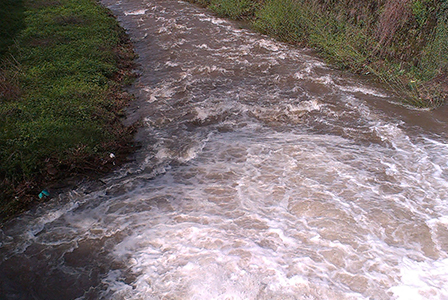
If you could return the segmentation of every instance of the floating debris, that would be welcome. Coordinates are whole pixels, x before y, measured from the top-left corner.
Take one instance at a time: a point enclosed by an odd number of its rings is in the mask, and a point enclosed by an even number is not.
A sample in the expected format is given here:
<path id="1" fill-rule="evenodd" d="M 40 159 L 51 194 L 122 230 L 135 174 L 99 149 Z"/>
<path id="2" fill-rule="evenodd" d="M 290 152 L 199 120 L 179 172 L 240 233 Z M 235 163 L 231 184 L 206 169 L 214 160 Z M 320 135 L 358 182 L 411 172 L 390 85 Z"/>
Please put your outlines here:
<path id="1" fill-rule="evenodd" d="M 45 190 L 41 190 L 43 191 L 38 195 L 39 199 L 45 198 L 50 196 L 50 192 L 49 194 L 48 190 L 44 189 Z"/>

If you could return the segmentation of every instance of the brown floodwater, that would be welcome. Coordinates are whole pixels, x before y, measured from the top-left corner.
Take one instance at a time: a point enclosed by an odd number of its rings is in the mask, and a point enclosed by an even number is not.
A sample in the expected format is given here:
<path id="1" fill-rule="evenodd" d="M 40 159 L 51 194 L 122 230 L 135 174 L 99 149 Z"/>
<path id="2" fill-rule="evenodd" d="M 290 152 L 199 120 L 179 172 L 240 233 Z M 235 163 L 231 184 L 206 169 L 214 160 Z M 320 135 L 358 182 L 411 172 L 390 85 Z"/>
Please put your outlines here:
<path id="1" fill-rule="evenodd" d="M 103 0 L 127 30 L 136 48 L 139 78 L 130 89 L 138 98 L 129 108 L 128 124 L 142 118 L 144 124 L 137 137 L 142 145 L 131 162 L 103 179 L 104 185 L 88 183 L 8 222 L 0 231 L 0 299 L 341 299 L 448 299 L 448 107 L 433 111 L 412 109 L 399 104 L 400 100 L 386 89 L 366 79 L 338 71 L 327 65 L 310 50 L 296 48 L 251 31 L 240 24 L 218 18 L 209 12 L 188 3 L 169 0 Z"/>

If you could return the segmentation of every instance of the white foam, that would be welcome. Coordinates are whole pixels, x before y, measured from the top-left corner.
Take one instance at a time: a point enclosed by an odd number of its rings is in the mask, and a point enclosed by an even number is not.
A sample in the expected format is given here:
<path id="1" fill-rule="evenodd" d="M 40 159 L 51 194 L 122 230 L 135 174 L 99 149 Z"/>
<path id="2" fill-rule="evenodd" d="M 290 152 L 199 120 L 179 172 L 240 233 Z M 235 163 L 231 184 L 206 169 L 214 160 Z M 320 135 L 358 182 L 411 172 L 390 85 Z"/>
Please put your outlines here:
<path id="1" fill-rule="evenodd" d="M 179 63 L 176 63 L 171 61 L 167 61 L 165 64 L 166 66 L 171 67 L 175 67 L 179 66 Z M 148 92 L 148 89 L 147 90 Z"/>
<path id="2" fill-rule="evenodd" d="M 435 299 L 433 300 L 448 299 L 448 259 L 433 261 L 416 262 L 405 257 L 399 265 L 401 276 L 399 284 L 389 289 L 398 300 L 406 300 L 411 299 L 420 300 Z"/>
<path id="3" fill-rule="evenodd" d="M 124 12 L 125 15 L 144 15 L 146 13 L 147 9 L 141 9 L 137 10 Z"/>
<path id="4" fill-rule="evenodd" d="M 273 52 L 276 52 L 280 50 L 280 47 L 278 43 L 273 41 L 269 39 L 262 39 L 258 41 L 259 46 Z"/>
<path id="5" fill-rule="evenodd" d="M 430 225 L 432 226 L 436 224 L 448 225 L 448 216 L 441 216 L 441 217 L 434 219 L 429 220 L 428 223 L 428 224 L 432 224 Z"/>
<path id="6" fill-rule="evenodd" d="M 197 46 L 195 44 L 195 48 L 196 47 L 199 49 L 209 49 L 209 46 L 206 44 L 202 44 Z"/>
<path id="7" fill-rule="evenodd" d="M 176 91 L 175 89 L 169 81 L 168 83 L 164 83 L 157 87 L 152 88 L 150 87 L 144 87 L 142 90 L 149 94 L 149 96 L 147 96 L 147 102 L 151 103 L 157 101 L 161 99 L 168 99 L 174 95 Z"/>
<path id="8" fill-rule="evenodd" d="M 362 93 L 366 95 L 372 95 L 377 97 L 386 98 L 390 96 L 386 95 L 388 94 L 382 93 L 377 90 L 359 85 L 337 85 L 337 87 L 341 90 L 346 92 L 357 93 Z"/>
<path id="9" fill-rule="evenodd" d="M 315 78 L 314 74 L 312 73 L 313 69 L 318 67 L 321 68 L 325 67 L 325 64 L 321 62 L 314 60 L 310 60 L 312 61 L 306 61 L 300 71 L 299 71 L 294 74 L 294 78 L 295 78 L 299 80 L 306 79 L 311 79 Z M 316 80 L 320 81 L 319 77 Z"/>
<path id="10" fill-rule="evenodd" d="M 228 21 L 224 20 L 226 19 L 211 17 L 207 16 L 204 14 L 199 14 L 199 19 L 204 22 L 210 22 L 215 25 L 220 25 L 224 24 L 229 25 Z"/>

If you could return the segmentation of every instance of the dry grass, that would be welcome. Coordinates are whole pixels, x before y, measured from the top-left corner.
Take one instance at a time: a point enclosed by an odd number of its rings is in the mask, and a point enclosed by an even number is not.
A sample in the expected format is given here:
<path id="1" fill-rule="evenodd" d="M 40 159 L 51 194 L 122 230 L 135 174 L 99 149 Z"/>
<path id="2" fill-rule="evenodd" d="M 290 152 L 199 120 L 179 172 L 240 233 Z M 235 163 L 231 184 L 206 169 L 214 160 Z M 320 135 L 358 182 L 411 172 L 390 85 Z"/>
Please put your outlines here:
<path id="1" fill-rule="evenodd" d="M 411 0 L 390 0 L 386 2 L 383 13 L 381 14 L 378 22 L 378 26 L 376 32 L 379 41 L 378 44 L 378 49 L 389 45 L 395 36 L 398 29 L 406 23 L 411 15 L 411 11 L 410 6 Z"/>

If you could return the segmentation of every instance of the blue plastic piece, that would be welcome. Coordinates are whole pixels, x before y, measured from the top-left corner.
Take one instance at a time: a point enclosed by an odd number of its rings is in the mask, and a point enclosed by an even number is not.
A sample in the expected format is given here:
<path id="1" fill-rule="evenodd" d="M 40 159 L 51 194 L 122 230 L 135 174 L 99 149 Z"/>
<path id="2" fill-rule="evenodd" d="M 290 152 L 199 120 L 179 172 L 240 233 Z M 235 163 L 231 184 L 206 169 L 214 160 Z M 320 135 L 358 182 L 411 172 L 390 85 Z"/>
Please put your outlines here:
<path id="1" fill-rule="evenodd" d="M 45 189 L 43 190 L 42 191 L 39 195 L 38 194 L 39 199 L 43 199 L 42 198 L 50 196 L 50 193 Z"/>

